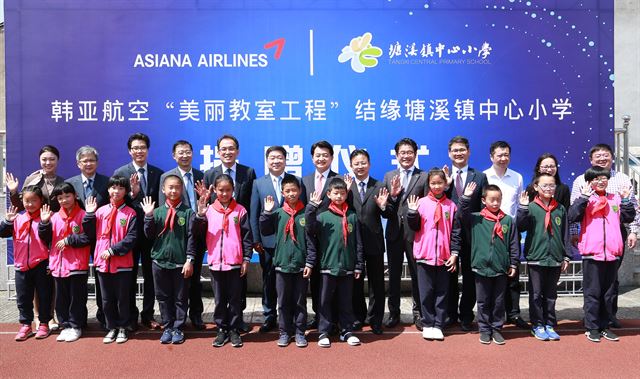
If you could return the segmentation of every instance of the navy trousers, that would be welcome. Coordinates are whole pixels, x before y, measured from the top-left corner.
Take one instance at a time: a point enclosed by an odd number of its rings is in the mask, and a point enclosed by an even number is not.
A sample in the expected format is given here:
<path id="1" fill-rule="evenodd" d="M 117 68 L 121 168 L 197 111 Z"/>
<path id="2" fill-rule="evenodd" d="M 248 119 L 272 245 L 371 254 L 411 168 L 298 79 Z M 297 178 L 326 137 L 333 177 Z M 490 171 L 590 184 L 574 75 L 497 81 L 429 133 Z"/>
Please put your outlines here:
<path id="1" fill-rule="evenodd" d="M 215 298 L 214 321 L 220 330 L 237 330 L 240 326 L 242 319 L 241 297 L 242 279 L 240 275 L 240 268 L 227 271 L 215 271 L 211 270 L 211 280 Z"/>
<path id="2" fill-rule="evenodd" d="M 15 271 L 15 280 L 17 299 L 17 304 L 19 312 L 19 323 L 28 325 L 32 323 L 34 318 L 33 299 L 34 301 L 34 291 L 38 296 L 38 307 L 39 313 L 38 317 L 40 322 L 46 324 L 50 321 L 52 312 L 51 307 L 54 288 L 54 281 L 50 274 L 47 274 L 48 260 L 41 262 L 36 266 L 26 271 Z"/>
<path id="3" fill-rule="evenodd" d="M 161 316 L 162 324 L 164 328 L 177 329 L 182 329 L 186 322 L 188 307 L 190 279 L 185 279 L 182 273 L 182 267 L 171 269 L 161 268 L 158 264 L 154 262 L 152 267 L 153 273 L 155 294 L 158 302 Z"/>
<path id="4" fill-rule="evenodd" d="M 353 275 L 339 276 L 335 276 L 328 274 L 321 274 L 322 281 L 320 291 L 320 297 L 319 320 L 318 330 L 321 334 L 330 332 L 332 323 L 338 321 L 342 331 L 352 331 L 355 318 L 352 307 Z M 332 303 L 335 297 L 337 301 L 337 310 L 338 320 L 334 320 L 333 315 Z"/>
<path id="5" fill-rule="evenodd" d="M 308 284 L 308 280 L 304 278 L 302 272 L 298 273 L 285 273 L 276 271 L 276 284 L 279 320 L 278 320 L 280 332 L 290 335 L 297 334 L 305 335 L 307 319 L 306 296 Z"/>
<path id="6" fill-rule="evenodd" d="M 104 313 L 107 329 L 126 328 L 130 326 L 132 321 L 131 315 L 130 300 L 131 282 L 133 274 L 131 271 L 123 271 L 115 273 L 98 273 L 100 286 L 102 295 L 102 308 Z"/>
<path id="7" fill-rule="evenodd" d="M 87 317 L 87 303 L 88 291 L 87 286 L 88 274 L 77 274 L 62 278 L 55 278 L 56 290 L 56 304 L 55 308 L 59 323 L 63 328 L 84 328 Z"/>
<path id="8" fill-rule="evenodd" d="M 503 327 L 505 318 L 505 308 L 504 301 L 507 284 L 507 276 L 503 275 L 492 277 L 485 277 L 475 273 L 475 279 L 477 306 L 477 315 L 479 330 L 481 332 L 491 332 L 494 330 L 499 330 Z"/>
<path id="9" fill-rule="evenodd" d="M 613 306 L 615 294 L 615 284 L 617 277 L 618 261 L 597 261 L 590 259 L 583 259 L 583 291 L 584 303 L 583 307 L 585 316 L 585 327 L 588 329 L 597 329 L 599 330 L 607 328 L 610 320 L 613 314 Z"/>
<path id="10" fill-rule="evenodd" d="M 447 266 L 433 266 L 422 263 L 417 263 L 417 275 L 419 290 L 420 302 L 422 313 L 422 322 L 424 327 L 435 327 L 443 330 L 447 314 L 447 302 L 450 279 L 451 275 L 447 270 Z"/>
<path id="11" fill-rule="evenodd" d="M 548 267 L 536 265 L 528 265 L 529 279 L 529 309 L 530 319 L 533 326 L 557 326 L 557 321 L 555 308 L 557 297 L 557 283 L 560 277 L 561 267 Z"/>

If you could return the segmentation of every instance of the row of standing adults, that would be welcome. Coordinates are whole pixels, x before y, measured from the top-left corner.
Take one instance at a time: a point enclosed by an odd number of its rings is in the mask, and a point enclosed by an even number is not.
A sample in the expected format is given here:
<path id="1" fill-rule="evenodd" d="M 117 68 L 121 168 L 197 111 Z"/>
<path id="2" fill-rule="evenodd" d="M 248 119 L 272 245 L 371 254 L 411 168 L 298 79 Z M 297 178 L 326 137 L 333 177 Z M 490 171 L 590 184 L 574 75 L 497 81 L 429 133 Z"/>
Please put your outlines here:
<path id="1" fill-rule="evenodd" d="M 355 177 L 350 190 L 350 204 L 356 211 L 360 220 L 369 290 L 368 307 L 364 295 L 364 275 L 354 283 L 353 304 L 357 329 L 368 323 L 375 334 L 382 333 L 385 300 L 384 255 L 386 251 L 389 274 L 388 306 L 389 316 L 383 326 L 394 327 L 400 322 L 401 280 L 405 258 L 411 275 L 413 323 L 422 331 L 413 247 L 414 232 L 407 225 L 407 201 L 412 194 L 421 197 L 428 193 L 427 172 L 416 167 L 417 143 L 409 138 L 402 138 L 394 146 L 399 168 L 386 173 L 381 182 L 369 176 L 371 163 L 368 155 L 352 155 L 350 165 Z M 274 236 L 262 236 L 257 225 L 265 197 L 280 199 L 279 183 L 286 174 L 286 149 L 269 149 L 265 157 L 269 173 L 258 179 L 253 168 L 236 162 L 240 152 L 240 143 L 233 135 L 223 135 L 216 141 L 221 164 L 204 172 L 193 168 L 193 147 L 188 141 L 180 140 L 173 145 L 172 156 L 178 166 L 166 172 L 148 162 L 150 138 L 142 133 L 135 133 L 128 138 L 127 147 L 132 161 L 114 171 L 114 175 L 129 177 L 137 175 L 142 190 L 134 197 L 130 196 L 128 200 L 138 214 L 138 220 L 143 220 L 142 199 L 149 195 L 157 205 L 165 202 L 160 186 L 165 176 L 176 175 L 184 179 L 185 187 L 183 201 L 196 210 L 198 196 L 195 185 L 202 181 L 207 188 L 223 173 L 230 175 L 234 182 L 234 199 L 249 210 L 254 239 L 254 248 L 259 254 L 263 283 L 262 301 L 264 321 L 260 328 L 261 333 L 277 327 L 277 298 L 275 284 L 275 272 L 272 261 L 275 245 Z M 515 218 L 520 193 L 524 190 L 522 175 L 509 168 L 511 148 L 507 142 L 498 141 L 491 144 L 489 154 L 491 166 L 482 172 L 469 166 L 471 151 L 469 140 L 458 135 L 448 142 L 448 152 L 452 168 L 444 167 L 449 183 L 446 195 L 457 205 L 467 183 L 476 183 L 477 189 L 471 197 L 471 212 L 481 211 L 481 190 L 488 184 L 498 185 L 503 193 L 502 210 Z M 152 329 L 161 328 L 154 318 L 154 292 L 150 256 L 151 242 L 145 238 L 140 221 L 137 245 L 134 251 L 134 279 L 131 284 L 132 329 L 137 328 L 139 316 L 143 325 Z M 462 330 L 471 331 L 476 292 L 470 262 L 470 237 L 467 231 L 463 232 L 460 268 L 451 277 L 447 324 L 460 322 Z M 108 177 L 97 172 L 99 153 L 92 146 L 82 146 L 75 155 L 80 174 L 66 180 L 73 185 L 82 206 L 87 196 L 95 196 L 99 206 L 109 203 L 107 188 Z M 322 207 L 328 207 L 326 189 L 330 178 L 339 174 L 331 170 L 334 153 L 332 145 L 325 140 L 312 145 L 310 150 L 315 172 L 298 179 L 302 185 L 301 200 L 306 203 L 308 192 L 323 193 Z M 56 147 L 48 145 L 41 149 L 39 155 L 41 169 L 28 176 L 22 186 L 35 185 L 41 188 L 53 211 L 60 209 L 55 199 L 49 196 L 55 186 L 66 179 L 55 174 L 60 156 Z M 560 179 L 557 159 L 553 154 L 545 153 L 538 158 L 532 176 L 546 173 L 556 177 L 555 199 L 566 208 L 579 196 L 584 180 L 582 175 L 575 180 L 571 191 Z M 613 151 L 607 144 L 597 144 L 589 152 L 589 163 L 611 171 L 607 192 L 616 192 L 632 186 L 627 175 L 612 169 Z M 195 328 L 204 330 L 201 275 L 201 265 L 195 265 L 190 288 L 189 317 Z M 521 289 L 517 274 L 509 283 L 505 304 L 508 322 L 526 330 L 529 326 L 520 315 L 519 302 Z M 391 182 L 396 175 L 400 177 L 403 190 L 396 210 L 392 214 L 377 207 L 375 196 L 383 186 L 391 190 Z M 621 230 L 629 248 L 635 248 L 640 217 L 640 213 L 628 229 Z M 12 204 L 21 210 L 17 179 L 8 172 L 7 183 Z M 315 272 L 310 281 L 313 311 L 317 314 L 319 303 L 319 275 Z M 141 311 L 136 307 L 137 273 L 141 265 L 143 278 L 143 302 Z M 104 326 L 99 287 L 95 286 L 98 308 L 96 318 Z M 243 277 L 242 310 L 246 308 L 246 276 Z M 196 261 L 201 263 L 206 247 L 200 245 Z M 616 296 L 612 326 L 620 326 L 614 314 L 618 307 Z M 530 184 L 526 189 L 531 200 L 536 194 Z M 317 328 L 317 319 L 311 318 L 308 327 Z M 380 217 L 388 219 L 384 233 Z M 462 289 L 458 285 L 458 272 L 462 273 Z M 250 327 L 243 321 L 241 329 L 246 332 Z M 637 200 L 632 193 L 631 200 L 637 208 Z M 577 236 L 577 226 L 573 226 L 572 235 Z"/>

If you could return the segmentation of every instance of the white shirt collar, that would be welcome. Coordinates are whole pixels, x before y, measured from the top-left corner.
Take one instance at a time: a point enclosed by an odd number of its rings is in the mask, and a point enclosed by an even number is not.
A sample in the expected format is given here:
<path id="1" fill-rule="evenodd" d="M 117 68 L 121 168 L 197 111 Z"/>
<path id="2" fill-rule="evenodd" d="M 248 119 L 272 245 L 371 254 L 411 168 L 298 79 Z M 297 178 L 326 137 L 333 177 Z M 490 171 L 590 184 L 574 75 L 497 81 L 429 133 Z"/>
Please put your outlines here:
<path id="1" fill-rule="evenodd" d="M 370 178 L 370 176 L 368 176 L 363 180 L 361 181 L 356 178 L 355 177 L 356 186 L 357 186 L 359 190 L 359 187 L 361 182 L 365 184 L 365 188 L 366 187 Z"/>
<path id="2" fill-rule="evenodd" d="M 94 175 L 91 177 L 87 177 L 83 175 L 85 174 L 81 174 L 82 182 L 83 184 L 87 182 L 89 180 L 93 180 L 95 183 L 95 179 L 96 175 L 94 172 Z"/>
<path id="3" fill-rule="evenodd" d="M 235 162 L 231 168 L 230 166 L 230 168 L 234 174 L 235 173 L 237 172 L 237 162 Z M 227 167 L 223 165 L 221 165 L 222 173 L 226 173 L 227 169 Z"/>
<path id="4" fill-rule="evenodd" d="M 139 169 L 142 168 L 145 170 L 145 175 L 148 171 L 148 165 L 146 162 L 144 166 L 139 166 L 134 162 L 132 162 L 133 165 L 136 172 L 138 172 Z"/>

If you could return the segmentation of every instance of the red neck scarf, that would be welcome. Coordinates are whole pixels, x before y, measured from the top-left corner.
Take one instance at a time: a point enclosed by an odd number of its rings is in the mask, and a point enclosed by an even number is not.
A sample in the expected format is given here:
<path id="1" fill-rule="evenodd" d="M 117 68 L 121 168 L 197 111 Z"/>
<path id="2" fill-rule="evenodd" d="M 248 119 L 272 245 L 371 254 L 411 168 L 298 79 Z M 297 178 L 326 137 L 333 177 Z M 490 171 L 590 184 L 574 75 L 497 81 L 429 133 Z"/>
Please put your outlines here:
<path id="1" fill-rule="evenodd" d="M 348 224 L 346 214 L 347 214 L 348 206 L 346 202 L 343 203 L 341 207 L 340 207 L 333 202 L 331 202 L 329 206 L 329 210 L 342 217 L 342 225 L 343 239 L 345 246 L 347 245 L 348 229 Z"/>
<path id="2" fill-rule="evenodd" d="M 609 207 L 608 206 L 608 200 L 605 192 L 603 195 L 597 194 L 595 194 L 599 197 L 591 211 L 592 216 L 595 217 L 604 217 L 607 215 Z"/>
<path id="3" fill-rule="evenodd" d="M 181 200 L 179 199 L 175 201 L 171 201 L 170 199 L 166 199 L 166 205 L 168 209 L 163 229 L 158 236 L 162 235 L 168 228 L 173 233 L 174 220 L 175 220 L 177 206 L 181 203 Z"/>
<path id="4" fill-rule="evenodd" d="M 553 235 L 553 230 L 551 226 L 551 212 L 559 206 L 556 200 L 552 198 L 547 207 L 537 194 L 534 200 L 534 203 L 538 204 L 546 213 L 544 223 L 545 230 L 549 231 L 550 235 Z"/>
<path id="5" fill-rule="evenodd" d="M 492 242 L 496 235 L 504 241 L 504 236 L 501 223 L 500 225 L 500 220 L 505 217 L 505 213 L 501 210 L 496 214 L 495 214 L 488 210 L 488 208 L 484 208 L 480 213 L 484 218 L 490 221 L 495 222 L 494 228 L 492 234 Z"/>
<path id="6" fill-rule="evenodd" d="M 40 209 L 39 209 L 32 214 L 27 211 L 25 214 L 27 217 L 27 222 L 23 223 L 19 230 L 17 231 L 16 235 L 19 239 L 23 239 L 27 237 L 27 236 L 30 232 L 31 226 L 33 221 L 35 221 L 40 218 Z"/>
<path id="7" fill-rule="evenodd" d="M 67 215 L 67 211 L 62 206 L 60 209 L 60 215 L 64 222 L 64 228 L 62 233 L 61 238 L 64 238 L 68 236 L 72 233 L 71 221 L 75 218 L 80 209 L 76 201 L 74 204 L 70 212 Z"/>
<path id="8" fill-rule="evenodd" d="M 226 209 L 221 204 L 217 198 L 212 205 L 214 210 L 222 214 L 223 214 L 223 219 L 222 224 L 223 230 L 228 236 L 229 230 L 229 224 L 228 215 L 233 212 L 237 204 L 237 202 L 233 198 Z"/>
<path id="9" fill-rule="evenodd" d="M 285 202 L 282 208 L 286 213 L 290 216 L 285 227 L 284 241 L 286 241 L 287 235 L 288 234 L 294 242 L 297 242 L 295 235 L 295 215 L 305 207 L 299 199 L 296 203 L 294 208 L 291 207 L 288 202 Z"/>
<path id="10" fill-rule="evenodd" d="M 106 237 L 110 235 L 112 229 L 115 224 L 117 212 L 120 207 L 124 203 L 124 199 L 118 202 L 115 202 L 112 198 L 110 201 L 111 209 L 111 211 L 108 216 L 107 218 L 106 227 L 102 233 L 102 237 Z"/>
<path id="11" fill-rule="evenodd" d="M 436 207 L 434 217 L 434 229 L 436 228 L 438 223 L 442 218 L 442 204 L 447 198 L 445 194 L 443 193 L 441 197 L 442 198 L 437 198 L 433 193 L 432 191 L 429 191 L 428 196 L 428 198 L 436 203 Z"/>

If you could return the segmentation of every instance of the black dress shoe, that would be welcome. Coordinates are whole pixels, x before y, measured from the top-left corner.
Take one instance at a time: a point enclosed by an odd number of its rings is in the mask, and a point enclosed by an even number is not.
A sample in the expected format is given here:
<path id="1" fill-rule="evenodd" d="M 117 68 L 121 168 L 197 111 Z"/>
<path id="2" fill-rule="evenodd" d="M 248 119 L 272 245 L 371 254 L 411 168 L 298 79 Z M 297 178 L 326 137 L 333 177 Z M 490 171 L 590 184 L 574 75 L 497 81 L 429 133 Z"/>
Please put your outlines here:
<path id="1" fill-rule="evenodd" d="M 390 328 L 392 328 L 398 325 L 400 321 L 399 316 L 391 315 L 385 323 L 385 327 Z"/>
<path id="2" fill-rule="evenodd" d="M 473 327 L 471 322 L 462 322 L 461 325 L 461 329 L 466 332 L 469 332 L 473 330 Z"/>
<path id="3" fill-rule="evenodd" d="M 318 322 L 316 318 L 311 318 L 307 323 L 307 328 L 308 330 L 313 329 L 317 329 L 318 327 Z"/>
<path id="4" fill-rule="evenodd" d="M 419 316 L 414 316 L 414 324 L 417 330 L 422 331 L 423 329 L 423 325 L 421 320 Z"/>
<path id="5" fill-rule="evenodd" d="M 259 331 L 260 333 L 264 333 L 268 332 L 272 330 L 276 327 L 276 323 L 275 320 L 271 319 L 268 319 L 260 326 Z"/>
<path id="6" fill-rule="evenodd" d="M 249 333 L 250 329 L 251 331 L 251 326 L 245 322 L 243 321 L 242 320 L 238 328 L 238 330 L 239 332 L 244 334 Z"/>
<path id="7" fill-rule="evenodd" d="M 361 331 L 363 327 L 363 323 L 361 321 L 355 320 L 353 324 L 353 330 L 356 331 Z"/>
<path id="8" fill-rule="evenodd" d="M 191 318 L 191 323 L 195 330 L 205 330 L 206 328 L 206 327 L 201 317 L 195 317 Z"/>
<path id="9" fill-rule="evenodd" d="M 518 316 L 517 316 L 508 320 L 508 323 L 512 324 L 521 329 L 528 330 L 532 329 L 531 328 L 529 324 L 520 317 Z"/>
<path id="10" fill-rule="evenodd" d="M 371 332 L 376 335 L 380 335 L 383 334 L 383 330 L 380 325 L 375 325 L 371 327 Z"/>
<path id="11" fill-rule="evenodd" d="M 619 320 L 618 319 L 614 319 L 610 321 L 609 326 L 613 328 L 619 329 L 622 328 L 622 327 Z"/>

